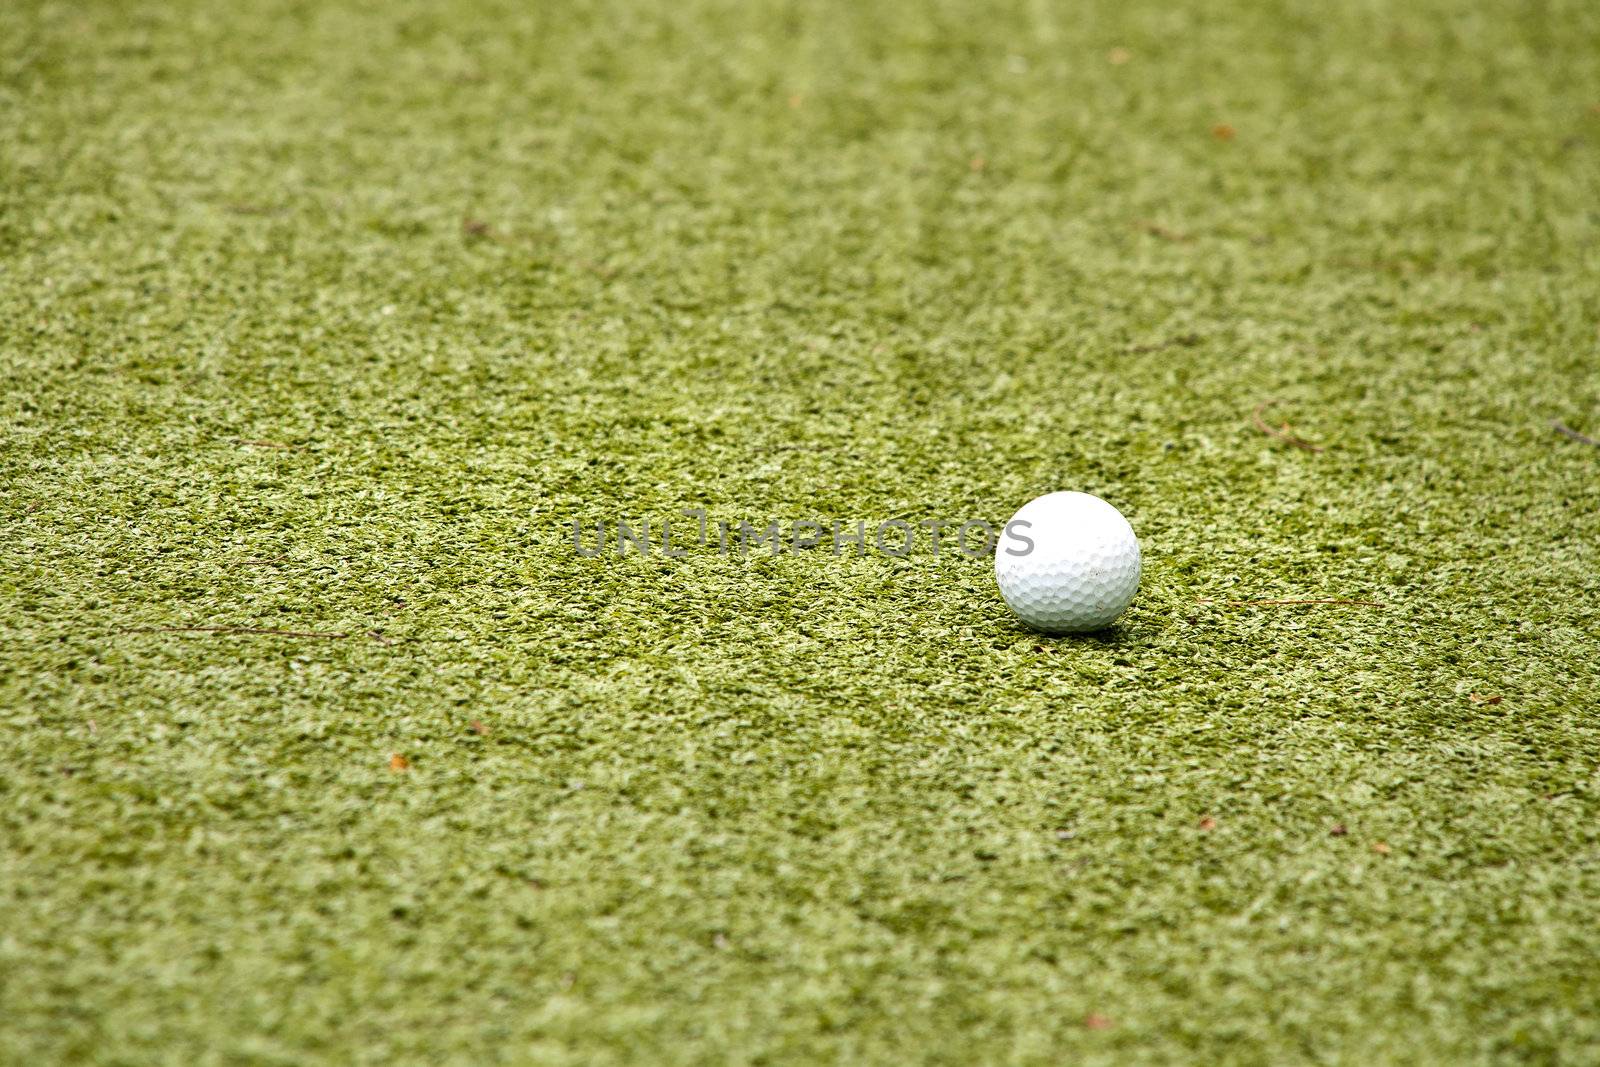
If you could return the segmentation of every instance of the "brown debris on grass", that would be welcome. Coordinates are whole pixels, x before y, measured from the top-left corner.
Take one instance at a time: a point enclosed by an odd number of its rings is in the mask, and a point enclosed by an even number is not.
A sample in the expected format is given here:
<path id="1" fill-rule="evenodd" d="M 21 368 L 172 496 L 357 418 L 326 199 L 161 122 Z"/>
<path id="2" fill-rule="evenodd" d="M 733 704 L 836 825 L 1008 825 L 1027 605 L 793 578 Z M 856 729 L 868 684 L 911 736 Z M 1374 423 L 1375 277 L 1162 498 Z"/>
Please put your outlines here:
<path id="1" fill-rule="evenodd" d="M 1152 220 L 1139 220 L 1134 225 L 1141 231 L 1164 240 L 1175 243 L 1186 243 L 1192 240 L 1191 235 L 1165 226 Z"/>
<path id="2" fill-rule="evenodd" d="M 1553 420 L 1551 426 L 1557 432 L 1576 441 L 1595 447 L 1600 447 L 1600 440 L 1596 440 L 1565 425 L 1557 420 Z"/>
<path id="3" fill-rule="evenodd" d="M 1257 405 L 1252 414 L 1252 421 L 1255 427 L 1268 436 L 1305 451 L 1315 453 L 1324 451 L 1323 447 L 1298 436 L 1287 421 L 1283 421 L 1279 426 L 1275 427 L 1268 424 L 1263 417 L 1265 410 L 1279 402 L 1275 400 L 1266 400 Z"/>

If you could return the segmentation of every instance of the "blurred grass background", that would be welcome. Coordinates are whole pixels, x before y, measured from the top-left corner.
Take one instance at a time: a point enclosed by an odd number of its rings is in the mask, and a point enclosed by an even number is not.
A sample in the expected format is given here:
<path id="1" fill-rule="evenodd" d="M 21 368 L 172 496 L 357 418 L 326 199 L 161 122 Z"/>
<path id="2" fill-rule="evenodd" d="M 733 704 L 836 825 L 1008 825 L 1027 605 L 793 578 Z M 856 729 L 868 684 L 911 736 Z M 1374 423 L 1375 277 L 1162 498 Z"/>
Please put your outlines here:
<path id="1" fill-rule="evenodd" d="M 0 1061 L 21 1063 L 1590 1062 L 1600 1058 L 1597 610 L 1600 452 L 1550 424 L 1600 438 L 1600 10 L 1585 2 L 878 3 L 49 3 L 0 8 L 0 529 Z M 827 556 L 580 559 L 565 524 L 704 508 L 727 520 L 1004 518 L 1031 496 L 1062 487 L 1097 492 L 1125 511 L 1145 542 L 1145 588 L 1116 632 L 1090 639 L 1041 640 L 1009 619 L 984 560 Z M 1374 599 L 1384 608 L 1206 604 L 1204 600 Z M 1251 424 L 1265 412 L 1324 450 L 1289 448 Z M 349 635 L 323 638 L 195 631 L 202 626 Z"/>

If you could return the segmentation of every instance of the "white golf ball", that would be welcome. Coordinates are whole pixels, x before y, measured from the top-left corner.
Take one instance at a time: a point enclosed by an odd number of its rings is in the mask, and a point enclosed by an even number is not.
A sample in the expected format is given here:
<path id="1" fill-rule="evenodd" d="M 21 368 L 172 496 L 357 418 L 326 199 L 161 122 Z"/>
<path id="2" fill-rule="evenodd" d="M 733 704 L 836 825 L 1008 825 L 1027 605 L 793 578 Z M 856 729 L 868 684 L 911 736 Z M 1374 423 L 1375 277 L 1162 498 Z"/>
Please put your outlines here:
<path id="1" fill-rule="evenodd" d="M 995 574 L 1002 595 L 1015 614 L 1027 625 L 1048 633 L 1085 632 L 1105 628 L 1125 610 L 1137 590 L 1141 572 L 1141 550 L 1131 526 L 1116 508 L 1096 496 L 1079 492 L 1055 492 L 1034 499 L 1019 510 L 1003 530 L 995 550 Z"/>

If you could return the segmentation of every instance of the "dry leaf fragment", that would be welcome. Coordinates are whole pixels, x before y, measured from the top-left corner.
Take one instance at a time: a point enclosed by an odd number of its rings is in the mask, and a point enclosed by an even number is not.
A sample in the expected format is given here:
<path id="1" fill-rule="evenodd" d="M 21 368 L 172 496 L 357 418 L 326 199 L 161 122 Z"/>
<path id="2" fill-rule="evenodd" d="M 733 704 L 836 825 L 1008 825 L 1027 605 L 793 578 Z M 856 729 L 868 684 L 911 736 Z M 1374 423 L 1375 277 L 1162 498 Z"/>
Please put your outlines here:
<path id="1" fill-rule="evenodd" d="M 478 720 L 472 720 L 468 728 L 475 734 L 482 736 L 487 736 L 490 732 L 486 725 Z"/>
<path id="2" fill-rule="evenodd" d="M 986 168 L 987 162 L 985 158 L 981 155 L 976 155 L 969 161 L 969 168 L 972 172 L 977 173 L 982 171 Z"/>
<path id="3" fill-rule="evenodd" d="M 1098 1013 L 1091 1012 L 1084 1018 L 1084 1025 L 1086 1029 L 1095 1030 L 1106 1030 L 1111 1028 L 1115 1025 L 1113 1020 L 1105 1016 Z"/>
<path id="4" fill-rule="evenodd" d="M 1132 53 L 1128 49 L 1121 47 L 1114 47 L 1107 54 L 1107 59 L 1110 64 L 1115 65 L 1123 65 L 1129 62 L 1132 57 Z"/>
<path id="5" fill-rule="evenodd" d="M 392 753 L 389 759 L 389 768 L 391 772 L 400 773 L 408 770 L 411 765 L 409 760 L 404 756 L 398 753 Z"/>
<path id="6" fill-rule="evenodd" d="M 1205 816 L 1198 822 L 1198 828 L 1203 831 L 1210 831 L 1215 829 L 1217 825 L 1217 821 L 1211 816 Z"/>
<path id="7" fill-rule="evenodd" d="M 1235 139 L 1237 131 L 1231 124 L 1221 123 L 1214 126 L 1211 131 L 1214 138 L 1221 141 L 1231 141 Z"/>
<path id="8" fill-rule="evenodd" d="M 789 96 L 787 102 L 789 108 L 794 109 L 798 109 L 802 107 L 804 102 L 804 95 L 799 93 L 794 93 Z"/>
<path id="9" fill-rule="evenodd" d="M 1389 855 L 1392 851 L 1389 845 L 1379 840 L 1372 845 L 1373 851 L 1381 855 Z"/>
<path id="10" fill-rule="evenodd" d="M 1472 703 L 1482 705 L 1500 705 L 1503 701 L 1503 696 L 1497 694 L 1493 695 L 1484 695 L 1476 693 L 1471 693 L 1469 698 Z"/>
<path id="11" fill-rule="evenodd" d="M 1341 822 L 1333 825 L 1329 830 L 1330 836 L 1339 837 L 1346 836 L 1348 833 L 1347 825 Z"/>

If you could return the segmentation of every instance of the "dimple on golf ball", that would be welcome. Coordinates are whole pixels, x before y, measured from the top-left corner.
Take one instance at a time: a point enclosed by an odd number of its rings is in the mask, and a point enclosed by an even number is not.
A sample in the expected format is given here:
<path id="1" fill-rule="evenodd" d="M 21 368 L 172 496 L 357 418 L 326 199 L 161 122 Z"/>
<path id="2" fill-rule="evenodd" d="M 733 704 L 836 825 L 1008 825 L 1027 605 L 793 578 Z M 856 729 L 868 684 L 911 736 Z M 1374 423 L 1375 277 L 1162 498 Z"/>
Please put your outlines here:
<path id="1" fill-rule="evenodd" d="M 1005 526 L 995 550 L 995 574 L 1003 598 L 1025 624 L 1047 633 L 1087 632 L 1102 629 L 1119 617 L 1135 595 L 1141 574 L 1140 545 L 1129 523 L 1114 506 L 1095 496 L 1080 492 L 1055 492 L 1037 498 L 1024 505 Z"/>

